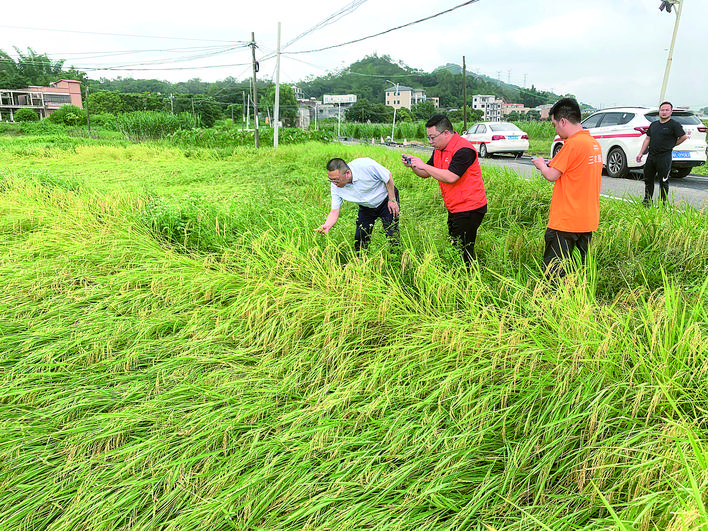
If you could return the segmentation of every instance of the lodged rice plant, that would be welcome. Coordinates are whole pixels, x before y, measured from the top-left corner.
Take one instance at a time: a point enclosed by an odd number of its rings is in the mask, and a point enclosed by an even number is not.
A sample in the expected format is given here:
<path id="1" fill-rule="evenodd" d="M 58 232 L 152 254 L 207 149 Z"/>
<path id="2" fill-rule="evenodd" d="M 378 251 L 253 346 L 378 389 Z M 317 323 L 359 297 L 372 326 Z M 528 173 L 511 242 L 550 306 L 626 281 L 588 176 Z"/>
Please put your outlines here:
<path id="1" fill-rule="evenodd" d="M 646 210 L 630 203 L 602 202 L 602 222 L 588 268 L 574 271 L 555 289 L 544 282 L 538 263 L 550 189 L 545 184 L 484 167 L 491 208 L 478 237 L 479 264 L 468 272 L 446 239 L 445 215 L 434 183 L 412 177 L 396 164 L 398 155 L 378 148 L 312 144 L 274 150 L 242 150 L 229 160 L 134 152 L 112 165 L 110 149 L 95 150 L 114 171 L 97 175 L 93 156 L 66 153 L 70 171 L 51 159 L 40 173 L 25 168 L 36 156 L 29 152 L 2 173 L 0 184 L 0 423 L 0 529 L 94 530 L 371 529 L 487 530 L 564 529 L 700 529 L 708 524 L 705 493 L 708 487 L 707 360 L 706 258 L 695 253 L 708 234 L 704 212 Z M 339 222 L 327 237 L 313 233 L 329 210 L 325 162 L 333 156 L 373 156 L 390 168 L 401 193 L 402 246 L 392 253 L 378 229 L 369 252 L 356 256 L 351 246 L 355 209 L 343 208 Z"/>

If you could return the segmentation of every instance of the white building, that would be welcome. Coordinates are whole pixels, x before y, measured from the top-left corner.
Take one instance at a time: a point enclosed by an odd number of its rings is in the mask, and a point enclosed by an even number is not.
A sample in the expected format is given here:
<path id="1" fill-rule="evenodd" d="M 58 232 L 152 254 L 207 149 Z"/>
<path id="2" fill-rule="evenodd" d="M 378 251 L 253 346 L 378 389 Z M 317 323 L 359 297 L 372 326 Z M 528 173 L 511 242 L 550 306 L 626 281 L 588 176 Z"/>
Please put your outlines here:
<path id="1" fill-rule="evenodd" d="M 497 100 L 495 95 L 473 95 L 472 108 L 475 109 L 479 109 L 483 111 L 483 121 L 502 121 L 502 100 Z"/>
<path id="2" fill-rule="evenodd" d="M 416 89 L 405 86 L 397 85 L 385 89 L 385 104 L 398 109 L 405 107 L 409 109 L 414 105 L 420 102 L 426 101 L 426 95 L 424 89 Z"/>

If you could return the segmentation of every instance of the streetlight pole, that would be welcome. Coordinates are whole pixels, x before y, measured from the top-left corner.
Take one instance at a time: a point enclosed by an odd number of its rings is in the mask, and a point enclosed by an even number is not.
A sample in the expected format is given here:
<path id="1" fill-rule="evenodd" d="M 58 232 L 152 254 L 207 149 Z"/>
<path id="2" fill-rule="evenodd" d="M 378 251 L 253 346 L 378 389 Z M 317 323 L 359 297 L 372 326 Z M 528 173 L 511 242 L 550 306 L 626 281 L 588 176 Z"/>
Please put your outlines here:
<path id="1" fill-rule="evenodd" d="M 395 98 L 394 100 L 394 108 L 393 121 L 391 139 L 392 143 L 394 140 L 395 125 L 396 117 L 396 112 L 397 108 L 395 106 Z M 386 80 L 387 82 L 392 84 L 395 88 L 394 97 L 398 94 L 399 83 L 395 83 L 395 84 L 389 80 Z"/>
<path id="2" fill-rule="evenodd" d="M 667 13 L 671 12 L 672 7 L 676 7 L 676 16 L 673 33 L 665 70 L 660 96 L 659 101 L 660 103 L 664 101 L 669 74 L 672 62 L 673 51 L 679 25 L 682 5 L 681 0 L 662 0 L 660 7 L 660 11 L 666 9 Z"/>

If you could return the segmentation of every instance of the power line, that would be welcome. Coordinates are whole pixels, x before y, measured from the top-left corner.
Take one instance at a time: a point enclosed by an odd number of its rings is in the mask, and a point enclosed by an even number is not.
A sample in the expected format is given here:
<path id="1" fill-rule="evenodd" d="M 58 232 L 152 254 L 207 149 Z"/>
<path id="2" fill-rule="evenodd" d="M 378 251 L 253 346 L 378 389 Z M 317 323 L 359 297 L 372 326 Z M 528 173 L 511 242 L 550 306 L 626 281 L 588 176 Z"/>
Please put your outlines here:
<path id="1" fill-rule="evenodd" d="M 404 28 L 429 20 L 448 13 L 465 6 L 478 2 L 480 0 L 468 0 L 468 1 L 448 9 L 418 20 L 402 25 L 371 35 L 350 41 L 313 50 L 293 52 L 283 52 L 288 55 L 311 53 L 319 52 L 356 43 L 376 37 Z"/>
<path id="2" fill-rule="evenodd" d="M 169 37 L 149 35 L 126 34 L 97 32 L 78 30 L 71 30 L 51 28 L 38 28 L 4 25 L 0 25 L 0 28 L 40 31 L 83 34 L 106 36 L 112 36 L 156 39 L 165 40 L 171 39 L 172 40 L 198 41 L 205 42 L 216 42 L 236 44 L 249 44 L 245 41 L 218 40 L 210 39 L 179 37 Z"/>
<path id="3" fill-rule="evenodd" d="M 284 49 L 290 46 L 302 38 L 314 32 L 315 31 L 333 23 L 356 10 L 359 6 L 368 0 L 355 0 L 355 1 L 329 16 L 308 30 L 287 43 L 281 48 Z"/>

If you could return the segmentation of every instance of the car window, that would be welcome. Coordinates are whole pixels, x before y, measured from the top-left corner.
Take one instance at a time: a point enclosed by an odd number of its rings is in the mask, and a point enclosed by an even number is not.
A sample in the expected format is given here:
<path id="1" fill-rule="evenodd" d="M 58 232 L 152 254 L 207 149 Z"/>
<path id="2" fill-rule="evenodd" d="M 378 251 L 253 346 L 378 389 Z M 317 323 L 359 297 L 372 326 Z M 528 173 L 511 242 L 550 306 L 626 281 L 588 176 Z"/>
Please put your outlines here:
<path id="1" fill-rule="evenodd" d="M 682 113 L 672 113 L 671 118 L 675 120 L 682 125 L 702 125 L 702 122 L 694 114 Z M 658 112 L 646 113 L 645 116 L 650 122 L 657 121 L 659 118 Z"/>
<path id="2" fill-rule="evenodd" d="M 490 129 L 495 132 L 508 131 L 518 132 L 521 131 L 516 125 L 509 123 L 499 123 L 497 124 L 490 124 Z"/>
<path id="3" fill-rule="evenodd" d="M 614 126 L 619 125 L 623 125 L 629 122 L 634 117 L 634 113 L 618 112 L 609 112 L 605 113 L 599 125 L 601 127 Z"/>
<path id="4" fill-rule="evenodd" d="M 587 129 L 597 127 L 600 121 L 604 115 L 604 113 L 598 113 L 593 115 L 592 115 L 582 122 L 583 129 Z"/>
<path id="5" fill-rule="evenodd" d="M 479 124 L 476 131 L 474 131 L 478 134 L 485 133 L 486 131 L 486 126 L 483 124 Z"/>

